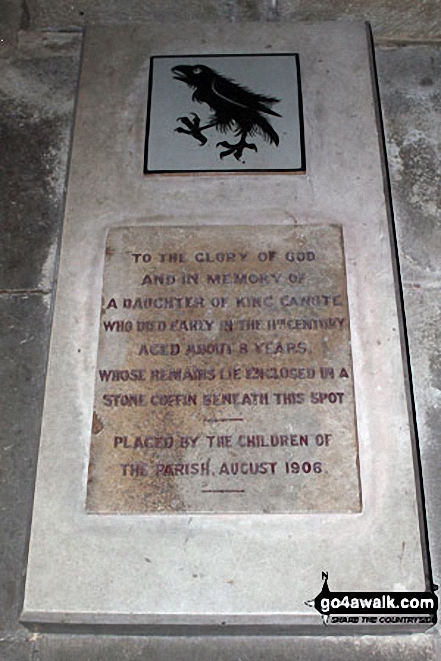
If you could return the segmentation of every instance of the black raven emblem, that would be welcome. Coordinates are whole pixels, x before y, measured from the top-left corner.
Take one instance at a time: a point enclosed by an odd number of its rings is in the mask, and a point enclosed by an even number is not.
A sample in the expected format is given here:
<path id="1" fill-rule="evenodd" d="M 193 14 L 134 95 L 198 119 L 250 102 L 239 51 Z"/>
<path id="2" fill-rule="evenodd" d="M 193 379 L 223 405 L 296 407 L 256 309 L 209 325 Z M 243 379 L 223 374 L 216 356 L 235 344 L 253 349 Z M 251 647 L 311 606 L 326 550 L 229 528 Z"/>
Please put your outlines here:
<path id="1" fill-rule="evenodd" d="M 232 154 L 239 161 L 245 148 L 258 152 L 257 146 L 252 142 L 247 142 L 247 136 L 261 135 L 266 142 L 279 146 L 279 137 L 265 115 L 282 116 L 270 108 L 280 99 L 258 94 L 221 75 L 209 67 L 202 65 L 180 65 L 172 68 L 175 79 L 185 82 L 188 86 L 194 90 L 192 97 L 193 101 L 207 104 L 212 112 L 207 124 L 202 127 L 200 118 L 196 113 L 192 113 L 192 117 L 179 117 L 178 121 L 184 125 L 175 128 L 176 132 L 190 135 L 199 141 L 201 146 L 206 144 L 207 140 L 203 132 L 210 128 L 214 127 L 222 133 L 232 130 L 239 141 L 235 143 L 224 141 L 218 142 L 216 146 L 226 148 L 220 154 L 221 159 Z"/>

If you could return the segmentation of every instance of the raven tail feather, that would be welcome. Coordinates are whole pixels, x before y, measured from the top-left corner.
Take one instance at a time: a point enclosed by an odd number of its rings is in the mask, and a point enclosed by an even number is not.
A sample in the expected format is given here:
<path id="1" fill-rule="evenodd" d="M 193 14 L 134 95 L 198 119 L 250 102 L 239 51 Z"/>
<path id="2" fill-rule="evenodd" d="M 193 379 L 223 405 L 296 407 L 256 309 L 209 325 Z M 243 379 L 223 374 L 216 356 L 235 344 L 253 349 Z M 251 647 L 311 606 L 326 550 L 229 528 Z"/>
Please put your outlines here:
<path id="1" fill-rule="evenodd" d="M 261 135 L 264 139 L 266 141 L 277 146 L 279 145 L 279 137 L 277 133 L 267 119 L 259 115 L 255 118 L 255 123 L 251 132 L 250 132 L 252 136 L 255 132 Z"/>

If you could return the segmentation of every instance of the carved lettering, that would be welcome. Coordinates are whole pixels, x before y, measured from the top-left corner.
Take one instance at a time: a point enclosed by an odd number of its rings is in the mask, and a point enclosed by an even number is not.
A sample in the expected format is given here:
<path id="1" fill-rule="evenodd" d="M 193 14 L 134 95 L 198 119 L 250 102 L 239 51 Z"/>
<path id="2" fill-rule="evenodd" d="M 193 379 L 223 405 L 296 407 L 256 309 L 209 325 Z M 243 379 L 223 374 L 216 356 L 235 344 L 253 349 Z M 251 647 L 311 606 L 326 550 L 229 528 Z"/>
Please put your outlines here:
<path id="1" fill-rule="evenodd" d="M 217 513 L 350 512 L 360 510 L 354 395 L 342 234 L 339 225 L 316 226 L 192 227 L 138 227 L 109 230 L 97 362 L 87 506 L 90 512 L 150 514 L 186 512 Z"/>

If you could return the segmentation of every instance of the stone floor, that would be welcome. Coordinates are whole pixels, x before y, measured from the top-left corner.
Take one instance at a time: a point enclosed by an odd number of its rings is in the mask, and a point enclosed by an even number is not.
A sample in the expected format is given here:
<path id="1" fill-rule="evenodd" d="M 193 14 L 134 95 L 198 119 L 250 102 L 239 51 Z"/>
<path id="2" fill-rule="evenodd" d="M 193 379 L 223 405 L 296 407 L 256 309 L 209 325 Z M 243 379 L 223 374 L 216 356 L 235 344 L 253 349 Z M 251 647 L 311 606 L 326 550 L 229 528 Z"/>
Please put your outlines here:
<path id="1" fill-rule="evenodd" d="M 62 223 L 64 194 L 81 47 L 80 24 L 178 18 L 213 20 L 323 20 L 331 18 L 363 18 L 372 20 L 384 119 L 408 333 L 434 581 L 441 584 L 441 521 L 437 515 L 441 508 L 441 469 L 439 430 L 441 426 L 441 296 L 441 244 L 440 191 L 436 176 L 440 168 L 441 104 L 441 23 L 436 0 L 426 2 L 373 0 L 364 3 L 276 0 L 235 0 L 219 2 L 212 0 L 183 0 L 179 3 L 131 0 L 96 1 L 0 0 L 0 306 L 1 336 L 0 391 L 3 403 L 0 441 L 0 661 L 96 661 L 192 659 L 196 661 L 242 661 L 316 659 L 412 661 L 441 659 L 439 630 L 413 636 L 292 638 L 223 638 L 201 639 L 31 635 L 17 622 L 22 600 L 33 492 L 53 296 L 56 290 L 57 257 Z"/>

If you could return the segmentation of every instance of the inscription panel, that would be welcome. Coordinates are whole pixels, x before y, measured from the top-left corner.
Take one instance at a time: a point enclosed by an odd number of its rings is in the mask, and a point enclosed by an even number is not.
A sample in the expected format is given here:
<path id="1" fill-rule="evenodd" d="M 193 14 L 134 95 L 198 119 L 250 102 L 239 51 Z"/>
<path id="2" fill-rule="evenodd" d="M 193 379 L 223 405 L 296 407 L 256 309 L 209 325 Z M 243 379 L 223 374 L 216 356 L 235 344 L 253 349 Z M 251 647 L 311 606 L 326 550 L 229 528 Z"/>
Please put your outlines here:
<path id="1" fill-rule="evenodd" d="M 110 229 L 107 239 L 87 499 L 87 510 L 96 513 L 206 513 L 358 512 L 361 506 L 352 368 L 342 229 L 336 225 L 281 227 L 135 227 Z"/>

